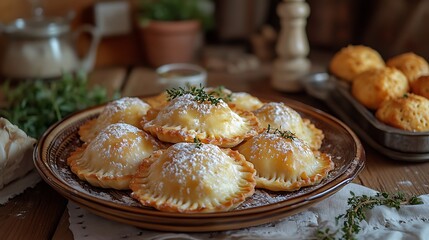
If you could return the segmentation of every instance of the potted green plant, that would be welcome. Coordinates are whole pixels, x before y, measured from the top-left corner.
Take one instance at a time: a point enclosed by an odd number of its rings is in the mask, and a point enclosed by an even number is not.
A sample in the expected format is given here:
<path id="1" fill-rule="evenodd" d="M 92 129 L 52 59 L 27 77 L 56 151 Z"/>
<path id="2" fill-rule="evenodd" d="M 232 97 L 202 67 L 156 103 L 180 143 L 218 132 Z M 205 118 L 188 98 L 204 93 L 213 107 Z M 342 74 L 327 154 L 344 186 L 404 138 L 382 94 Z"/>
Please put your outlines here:
<path id="1" fill-rule="evenodd" d="M 143 45 L 144 53 L 147 61 L 151 66 L 156 67 L 169 63 L 186 62 L 191 62 L 195 60 L 198 50 L 202 45 L 203 29 L 208 27 L 213 23 L 209 5 L 210 1 L 192 0 L 140 0 L 138 8 L 138 12 L 140 35 Z"/>

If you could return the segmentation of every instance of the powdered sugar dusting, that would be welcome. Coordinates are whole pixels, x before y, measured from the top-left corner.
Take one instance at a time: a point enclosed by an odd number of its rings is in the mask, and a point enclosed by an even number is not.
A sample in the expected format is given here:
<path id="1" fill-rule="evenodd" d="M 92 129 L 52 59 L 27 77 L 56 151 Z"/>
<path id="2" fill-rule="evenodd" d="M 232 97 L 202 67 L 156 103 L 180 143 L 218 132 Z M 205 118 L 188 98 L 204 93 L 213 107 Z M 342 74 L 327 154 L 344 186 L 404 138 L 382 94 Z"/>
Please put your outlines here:
<path id="1" fill-rule="evenodd" d="M 155 119 L 145 124 L 145 128 L 152 126 L 159 126 L 168 128 L 173 127 L 181 128 L 181 134 L 186 135 L 196 135 L 197 133 L 201 133 L 200 138 L 220 136 L 225 137 L 234 137 L 243 135 L 249 131 L 251 127 L 247 123 L 244 118 L 239 115 L 235 112 L 231 110 L 225 102 L 221 101 L 216 105 L 208 102 L 199 102 L 195 101 L 194 96 L 190 94 L 186 94 L 170 101 L 170 103 L 162 110 L 159 113 Z"/>
<path id="2" fill-rule="evenodd" d="M 162 174 L 164 177 L 173 176 L 179 183 L 184 184 L 186 176 L 191 176 L 192 180 L 202 180 L 197 178 L 203 178 L 207 176 L 212 177 L 213 171 L 217 169 L 218 167 L 229 163 L 226 159 L 230 157 L 221 151 L 219 147 L 209 144 L 203 144 L 197 147 L 197 145 L 193 143 L 177 143 L 171 147 L 168 152 L 168 157 L 171 161 L 164 163 Z M 234 176 L 239 176 L 237 172 Z M 231 168 L 235 171 L 237 169 Z"/>
<path id="3" fill-rule="evenodd" d="M 106 105 L 106 106 L 102 113 L 105 117 L 110 118 L 115 114 L 123 111 L 130 107 L 130 106 L 135 105 L 142 109 L 143 111 L 147 111 L 150 107 L 149 105 L 140 99 L 138 98 L 124 97 L 117 100 L 113 101 Z"/>
<path id="4" fill-rule="evenodd" d="M 103 109 L 103 110 L 97 118 L 95 124 L 88 134 L 80 137 L 86 142 L 89 142 L 96 137 L 96 135 L 110 124 L 115 123 L 127 123 L 139 128 L 141 119 L 147 112 L 150 108 L 150 106 L 139 98 L 124 97 L 120 99 L 113 101 L 107 104 Z"/>
<path id="5" fill-rule="evenodd" d="M 237 192 L 243 175 L 240 171 L 240 165 L 235 164 L 233 159 L 225 153 L 218 147 L 214 145 L 208 144 L 197 145 L 193 143 L 177 143 L 165 151 L 156 164 L 158 170 L 161 166 L 161 171 L 160 175 L 161 181 L 154 182 L 156 190 L 158 194 L 165 192 L 172 194 L 170 190 L 173 186 L 176 197 L 182 199 L 187 199 L 194 202 L 197 198 L 200 204 L 211 204 L 212 201 L 222 201 L 226 198 L 231 196 Z"/>
<path id="6" fill-rule="evenodd" d="M 273 128 L 277 128 L 283 130 L 287 130 L 291 131 L 295 133 L 297 127 L 302 125 L 301 121 L 301 117 L 296 111 L 291 108 L 283 104 L 285 103 L 274 102 L 270 102 L 265 104 L 259 109 L 255 111 L 255 114 L 261 122 L 265 125 L 270 124 Z M 267 127 L 266 125 L 262 127 Z"/>
<path id="7" fill-rule="evenodd" d="M 213 110 L 215 108 L 224 108 L 229 106 L 222 100 L 216 105 L 211 103 L 201 103 L 196 101 L 194 96 L 190 94 L 186 94 L 182 96 L 180 96 L 170 101 L 170 104 L 166 106 L 166 107 L 162 112 L 167 118 L 169 117 L 169 113 L 175 112 L 178 110 L 180 114 L 187 114 L 188 109 L 189 110 L 193 110 L 200 114 L 201 115 L 210 114 Z"/>
<path id="8" fill-rule="evenodd" d="M 91 142 L 89 144 L 82 159 L 87 162 L 97 171 L 101 171 L 100 174 L 112 174 L 115 172 L 122 174 L 128 174 L 128 170 L 135 168 L 137 163 L 143 158 L 146 153 L 142 151 L 143 137 L 143 131 L 131 125 L 123 123 L 110 124 L 106 129 L 105 129 Z M 115 169 L 115 171 L 107 171 L 110 169 Z"/>
<path id="9" fill-rule="evenodd" d="M 297 152 L 305 153 L 306 152 L 310 152 L 309 148 L 304 142 L 297 138 L 293 138 L 289 140 L 282 137 L 278 135 L 273 133 L 269 133 L 265 132 L 258 135 L 254 137 L 253 144 L 251 148 L 252 155 L 262 151 L 263 152 L 267 151 L 268 154 L 276 154 L 272 156 L 275 158 L 280 153 L 284 153 L 296 148 Z M 261 143 L 265 143 L 270 145 L 270 148 L 268 148 Z"/>

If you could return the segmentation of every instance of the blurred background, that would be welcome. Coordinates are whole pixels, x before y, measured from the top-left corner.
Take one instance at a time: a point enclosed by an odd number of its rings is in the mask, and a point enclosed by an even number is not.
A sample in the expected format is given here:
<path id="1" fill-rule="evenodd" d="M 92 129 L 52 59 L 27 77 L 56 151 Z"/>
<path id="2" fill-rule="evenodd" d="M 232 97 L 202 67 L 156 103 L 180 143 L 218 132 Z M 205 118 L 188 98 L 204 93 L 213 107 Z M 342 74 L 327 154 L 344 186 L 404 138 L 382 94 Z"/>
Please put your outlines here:
<path id="1" fill-rule="evenodd" d="M 385 58 L 404 52 L 412 51 L 424 57 L 429 58 L 429 10 L 429 1 L 419 0 L 307 0 L 311 10 L 306 29 L 311 51 L 323 51 L 334 52 L 349 44 L 365 44 L 377 50 Z M 276 0 L 213 0 L 208 2 L 208 10 L 212 15 L 213 25 L 204 32 L 204 46 L 239 46 L 243 51 L 255 54 L 263 61 L 268 61 L 274 58 L 275 38 L 280 26 L 275 7 L 282 1 Z M 41 0 L 44 14 L 48 16 L 66 16 L 71 10 L 75 13 L 70 25 L 74 28 L 84 24 L 91 24 L 97 26 L 97 15 L 105 13 L 102 7 L 117 4 L 122 8 L 120 19 L 126 20 L 123 24 L 124 30 L 102 36 L 96 56 L 95 67 L 127 66 L 145 64 L 144 51 L 140 43 L 137 23 L 140 2 L 136 0 L 111 0 L 107 1 L 97 0 Z M 18 18 L 28 18 L 33 15 L 32 0 L 0 0 L 0 23 L 7 24 Z M 79 38 L 77 45 L 78 52 L 82 54 L 87 50 L 91 38 L 85 35 Z M 5 40 L 0 40 L 1 45 Z"/>

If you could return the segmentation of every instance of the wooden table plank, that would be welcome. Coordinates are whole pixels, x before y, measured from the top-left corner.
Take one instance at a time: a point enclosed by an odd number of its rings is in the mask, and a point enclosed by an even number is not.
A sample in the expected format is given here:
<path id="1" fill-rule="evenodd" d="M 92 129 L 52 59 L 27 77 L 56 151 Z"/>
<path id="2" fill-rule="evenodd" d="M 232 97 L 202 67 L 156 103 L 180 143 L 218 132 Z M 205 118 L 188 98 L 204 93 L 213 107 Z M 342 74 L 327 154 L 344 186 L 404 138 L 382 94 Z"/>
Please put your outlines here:
<path id="1" fill-rule="evenodd" d="M 17 196 L 4 205 L 0 206 L 0 239 L 50 239 L 54 233 L 58 222 L 64 211 L 65 207 L 67 201 L 46 183 L 42 181 L 36 185 L 34 189 L 28 189 L 22 194 Z"/>
<path id="2" fill-rule="evenodd" d="M 111 97 L 117 92 L 121 89 L 125 82 L 126 78 L 127 71 L 126 68 L 122 67 L 114 67 L 116 68 L 111 68 L 99 69 L 90 73 L 88 77 L 89 77 L 89 83 L 90 87 L 93 86 L 97 85 L 106 88 L 108 96 Z"/>
<path id="3" fill-rule="evenodd" d="M 151 95 L 156 94 L 162 91 L 163 89 L 162 85 L 158 84 L 156 81 L 156 74 L 154 70 L 149 68 L 143 67 L 137 67 L 132 70 L 128 79 L 127 78 L 127 83 L 122 92 L 122 96 L 138 96 Z"/>
<path id="4" fill-rule="evenodd" d="M 366 186 L 380 191 L 393 192 L 400 191 L 410 195 L 414 195 L 429 194 L 429 162 L 417 163 L 407 162 L 390 159 L 382 155 L 372 148 L 364 144 L 367 156 L 366 165 L 365 169 L 357 178 Z"/>

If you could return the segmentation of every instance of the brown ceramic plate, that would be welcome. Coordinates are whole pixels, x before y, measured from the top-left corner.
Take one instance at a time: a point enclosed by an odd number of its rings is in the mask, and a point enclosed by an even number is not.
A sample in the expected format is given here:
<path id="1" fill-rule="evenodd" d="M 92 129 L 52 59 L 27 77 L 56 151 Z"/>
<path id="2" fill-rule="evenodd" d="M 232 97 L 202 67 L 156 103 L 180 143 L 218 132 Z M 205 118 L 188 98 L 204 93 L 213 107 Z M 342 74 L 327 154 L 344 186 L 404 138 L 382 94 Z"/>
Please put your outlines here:
<path id="1" fill-rule="evenodd" d="M 34 159 L 36 167 L 44 180 L 65 197 L 77 203 L 96 214 L 109 219 L 148 229 L 167 231 L 198 232 L 227 230 L 253 226 L 274 221 L 301 211 L 331 195 L 353 180 L 363 167 L 365 158 L 363 147 L 355 134 L 344 124 L 335 118 L 325 113 L 298 102 L 283 98 L 269 100 L 272 101 L 282 101 L 299 112 L 302 116 L 311 120 L 316 126 L 324 131 L 325 137 L 321 150 L 331 155 L 336 167 L 320 184 L 310 187 L 306 187 L 294 192 L 273 192 L 257 189 L 255 194 L 233 211 L 221 213 L 212 213 L 190 214 L 161 212 L 149 207 L 144 207 L 130 197 L 130 192 L 107 189 L 96 188 L 83 181 L 79 180 L 70 170 L 66 163 L 66 159 L 72 151 L 82 144 L 79 140 L 77 131 L 80 125 L 89 119 L 97 116 L 102 110 L 104 106 L 98 106 L 78 112 L 57 123 L 49 128 L 39 141 L 34 153 Z"/>

